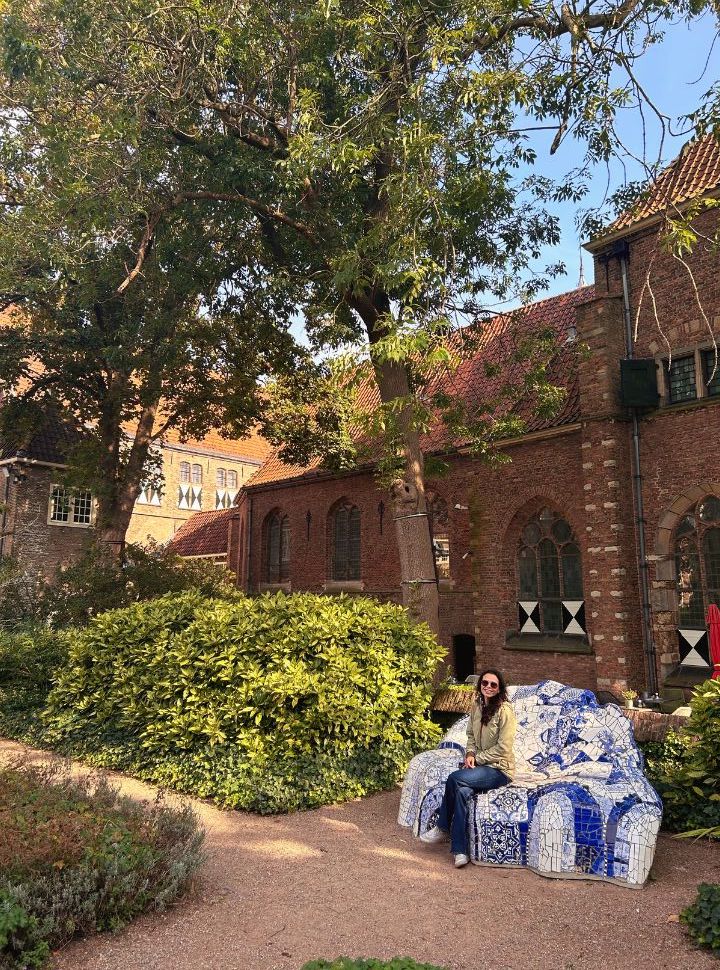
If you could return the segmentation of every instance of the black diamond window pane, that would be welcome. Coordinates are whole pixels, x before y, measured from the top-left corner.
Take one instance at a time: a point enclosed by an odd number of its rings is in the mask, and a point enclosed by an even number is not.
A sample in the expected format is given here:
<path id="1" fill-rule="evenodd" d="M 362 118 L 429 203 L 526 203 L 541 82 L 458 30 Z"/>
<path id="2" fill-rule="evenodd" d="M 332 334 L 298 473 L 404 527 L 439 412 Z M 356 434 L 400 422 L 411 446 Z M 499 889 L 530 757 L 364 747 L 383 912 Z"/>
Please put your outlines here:
<path id="1" fill-rule="evenodd" d="M 574 543 L 570 543 L 562 548 L 563 597 L 568 600 L 581 600 L 583 597 L 580 553 L 578 548 Z"/>
<path id="2" fill-rule="evenodd" d="M 555 539 L 560 543 L 568 541 L 572 535 L 571 529 L 568 523 L 564 520 L 558 519 L 553 526 L 552 532 Z"/>
<path id="3" fill-rule="evenodd" d="M 542 616 L 543 632 L 550 633 L 562 633 L 562 607 L 560 601 L 542 601 Z"/>
<path id="4" fill-rule="evenodd" d="M 717 361 L 715 351 L 711 349 L 703 351 L 703 356 L 704 378 L 708 396 L 720 395 L 720 348 Z"/>
<path id="5" fill-rule="evenodd" d="M 696 397 L 695 356 L 688 356 L 674 359 L 668 369 L 669 398 L 671 404 L 689 400 L 694 400 Z"/>
<path id="6" fill-rule="evenodd" d="M 550 540 L 545 538 L 538 546 L 540 571 L 540 587 L 543 598 L 560 598 L 560 591 L 559 568 L 556 545 Z"/>
<path id="7" fill-rule="evenodd" d="M 520 594 L 520 598 L 524 600 L 536 600 L 538 596 L 538 592 L 537 575 L 535 553 L 533 549 L 523 548 L 520 553 L 519 564 Z"/>

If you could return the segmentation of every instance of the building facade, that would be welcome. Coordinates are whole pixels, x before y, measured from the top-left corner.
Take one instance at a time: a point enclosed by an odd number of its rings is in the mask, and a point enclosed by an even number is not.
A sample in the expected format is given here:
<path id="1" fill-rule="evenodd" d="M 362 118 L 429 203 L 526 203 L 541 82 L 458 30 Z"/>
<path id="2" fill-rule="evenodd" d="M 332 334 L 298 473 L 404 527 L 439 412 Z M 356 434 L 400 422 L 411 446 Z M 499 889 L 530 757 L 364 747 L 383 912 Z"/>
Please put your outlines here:
<path id="1" fill-rule="evenodd" d="M 50 421 L 47 427 L 32 437 L 23 449 L 0 449 L 0 558 L 11 555 L 24 567 L 51 576 L 57 568 L 76 559 L 92 537 L 95 518 L 95 503 L 91 490 L 67 488 L 63 482 L 65 453 L 72 442 L 72 433 L 58 421 Z M 256 434 L 239 441 L 224 439 L 214 432 L 201 440 L 182 443 L 170 436 L 160 449 L 161 486 L 143 488 L 135 506 L 127 535 L 128 542 L 166 544 L 188 519 L 201 510 L 226 510 L 232 506 L 245 482 L 258 470 L 269 451 L 267 443 Z"/>

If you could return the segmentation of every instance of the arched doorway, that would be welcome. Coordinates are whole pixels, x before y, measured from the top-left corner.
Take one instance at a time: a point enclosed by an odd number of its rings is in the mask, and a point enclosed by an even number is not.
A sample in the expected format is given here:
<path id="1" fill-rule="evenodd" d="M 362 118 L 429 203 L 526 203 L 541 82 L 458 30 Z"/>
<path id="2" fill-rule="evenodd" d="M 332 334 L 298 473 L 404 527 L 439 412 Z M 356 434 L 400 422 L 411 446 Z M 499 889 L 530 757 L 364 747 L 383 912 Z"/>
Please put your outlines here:
<path id="1" fill-rule="evenodd" d="M 457 681 L 462 682 L 469 676 L 475 674 L 475 636 L 466 634 L 453 635 L 454 675 Z"/>

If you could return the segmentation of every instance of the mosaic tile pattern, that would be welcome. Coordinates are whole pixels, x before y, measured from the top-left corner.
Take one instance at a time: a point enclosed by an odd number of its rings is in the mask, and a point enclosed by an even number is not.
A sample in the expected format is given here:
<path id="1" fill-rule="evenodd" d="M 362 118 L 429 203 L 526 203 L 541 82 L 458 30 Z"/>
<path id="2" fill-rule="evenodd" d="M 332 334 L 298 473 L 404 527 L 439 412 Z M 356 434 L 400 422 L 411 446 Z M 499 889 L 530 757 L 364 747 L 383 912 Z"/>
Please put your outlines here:
<path id="1" fill-rule="evenodd" d="M 509 689 L 518 724 L 515 748 L 517 771 L 512 784 L 474 797 L 469 819 L 468 843 L 471 861 L 477 864 L 526 866 L 545 876 L 600 879 L 635 888 L 642 886 L 650 871 L 662 815 L 662 802 L 643 774 L 643 758 L 635 743 L 630 722 L 615 705 L 599 706 L 592 692 L 568 687 L 549 680 L 540 684 Z M 420 754 L 411 762 L 403 785 L 398 822 L 420 834 L 435 824 L 447 776 L 456 768 L 463 753 L 468 716 L 455 723 L 436 750 Z"/>

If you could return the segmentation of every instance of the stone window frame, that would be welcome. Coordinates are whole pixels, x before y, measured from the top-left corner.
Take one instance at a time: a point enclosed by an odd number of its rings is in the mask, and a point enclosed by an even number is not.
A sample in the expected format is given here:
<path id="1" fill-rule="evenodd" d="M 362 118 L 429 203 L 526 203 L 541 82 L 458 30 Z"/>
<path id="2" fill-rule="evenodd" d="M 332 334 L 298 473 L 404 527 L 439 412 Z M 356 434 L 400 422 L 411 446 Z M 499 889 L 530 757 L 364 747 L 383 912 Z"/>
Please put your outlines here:
<path id="1" fill-rule="evenodd" d="M 188 461 L 181 461 L 179 464 L 179 484 L 191 484 L 191 463 Z"/>
<path id="2" fill-rule="evenodd" d="M 689 357 L 694 357 L 695 391 L 695 397 L 686 399 L 681 401 L 671 402 L 669 398 L 670 391 L 668 380 L 668 372 L 670 356 L 666 354 L 656 354 L 655 358 L 658 382 L 659 406 L 663 408 L 680 408 L 691 405 L 698 401 L 720 400 L 720 393 L 709 394 L 705 373 L 704 356 L 706 352 L 713 349 L 712 345 L 704 342 L 696 345 L 680 347 L 671 354 L 674 361 Z M 720 368 L 720 345 L 718 349 Z"/>
<path id="3" fill-rule="evenodd" d="M 648 561 L 655 564 L 655 575 L 657 586 L 653 591 L 651 605 L 654 613 L 659 612 L 674 613 L 677 626 L 678 612 L 678 593 L 676 581 L 675 546 L 676 531 L 683 518 L 691 513 L 699 501 L 710 496 L 720 499 L 720 483 L 707 482 L 691 486 L 673 500 L 659 518 L 653 553 L 648 556 Z"/>
<path id="4" fill-rule="evenodd" d="M 217 467 L 215 475 L 215 484 L 216 488 L 221 489 L 225 489 L 227 486 L 227 469 L 223 467 Z"/>
<path id="5" fill-rule="evenodd" d="M 447 501 L 443 495 L 431 489 L 426 494 L 429 517 L 429 523 L 433 547 L 433 554 L 437 578 L 440 587 L 445 589 L 453 587 L 452 572 L 452 550 L 449 531 L 449 513 Z M 445 557 L 440 555 L 443 542 L 447 547 L 447 568 L 444 572 L 438 565 L 438 560 Z"/>
<path id="6" fill-rule="evenodd" d="M 594 651 L 587 625 L 585 635 L 569 634 L 536 634 L 520 633 L 519 628 L 516 596 L 519 591 L 519 545 L 525 526 L 546 507 L 567 522 L 580 549 L 583 590 L 585 594 L 588 582 L 585 570 L 585 544 L 578 538 L 581 523 L 575 521 L 571 511 L 566 508 L 556 495 L 545 493 L 536 493 L 525 497 L 508 516 L 502 529 L 501 555 L 503 571 L 513 592 L 512 601 L 507 604 L 509 609 L 512 603 L 514 623 L 506 629 L 503 650 L 528 653 L 549 652 L 557 654 L 575 654 L 592 655 Z M 587 599 L 583 595 L 583 603 L 587 604 Z"/>
<path id="7" fill-rule="evenodd" d="M 85 529 L 94 527 L 96 511 L 96 502 L 90 489 L 71 488 L 53 481 L 49 488 L 47 524 L 56 527 L 81 528 Z M 53 501 L 56 491 L 63 491 L 69 497 L 68 510 L 68 517 L 66 521 L 52 518 L 53 510 Z M 75 499 L 79 493 L 88 494 L 90 506 L 90 516 L 89 521 L 75 521 Z"/>
<path id="8" fill-rule="evenodd" d="M 202 465 L 196 462 L 191 465 L 191 484 L 203 486 L 203 472 Z"/>

